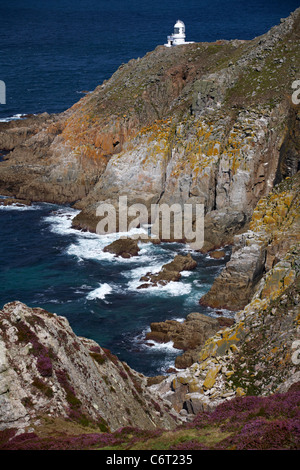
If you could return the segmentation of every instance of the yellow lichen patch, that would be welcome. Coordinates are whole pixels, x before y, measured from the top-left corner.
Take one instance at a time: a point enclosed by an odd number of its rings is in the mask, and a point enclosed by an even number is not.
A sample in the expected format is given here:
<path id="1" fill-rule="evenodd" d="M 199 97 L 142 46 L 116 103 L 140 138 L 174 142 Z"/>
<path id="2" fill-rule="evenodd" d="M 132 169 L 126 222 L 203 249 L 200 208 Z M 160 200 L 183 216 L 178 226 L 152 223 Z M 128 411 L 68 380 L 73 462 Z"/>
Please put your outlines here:
<path id="1" fill-rule="evenodd" d="M 221 365 L 217 365 L 209 370 L 204 381 L 203 386 L 203 387 L 207 389 L 211 389 L 214 385 L 216 380 L 217 375 L 221 369 Z"/>
<path id="2" fill-rule="evenodd" d="M 283 229 L 281 225 L 291 223 L 290 218 L 294 217 L 294 214 L 290 212 L 294 200 L 296 195 L 294 191 L 289 192 L 287 191 L 278 191 L 274 190 L 267 198 L 262 198 L 258 203 L 253 213 L 249 228 L 253 231 L 257 232 L 262 231 L 270 235 L 274 238 L 279 229 Z"/>
<path id="3" fill-rule="evenodd" d="M 239 322 L 230 328 L 227 328 L 222 331 L 219 339 L 216 339 L 217 347 L 217 354 L 222 355 L 226 353 L 231 347 L 240 341 L 245 334 L 244 328 L 244 324 L 243 322 Z"/>
<path id="4" fill-rule="evenodd" d="M 291 265 L 289 263 L 279 262 L 271 271 L 267 273 L 265 281 L 265 285 L 261 292 L 260 297 L 269 299 L 269 301 L 274 300 L 289 286 L 294 282 L 295 276 L 295 272 L 291 269 Z"/>
<path id="5" fill-rule="evenodd" d="M 283 287 L 286 288 L 290 286 L 294 281 L 296 276 L 295 271 L 292 270 L 291 272 L 284 277 L 283 282 Z"/>
<path id="6" fill-rule="evenodd" d="M 198 359 L 200 363 L 203 361 L 204 361 L 210 357 L 211 356 L 215 355 L 215 353 L 217 349 L 217 344 L 212 341 L 210 342 L 212 343 L 208 344 L 206 343 L 199 354 L 199 359 Z"/>
<path id="7" fill-rule="evenodd" d="M 237 387 L 236 392 L 236 396 L 241 397 L 239 396 L 243 396 L 245 395 L 245 391 L 240 387 Z"/>
<path id="8" fill-rule="evenodd" d="M 257 311 L 265 308 L 268 303 L 267 299 L 255 298 L 245 307 L 244 312 L 247 314 L 251 313 L 253 311 Z"/>
<path id="9" fill-rule="evenodd" d="M 228 379 L 229 378 L 234 374 L 234 371 L 227 371 L 226 373 L 225 371 L 225 375 Z"/>
<path id="10" fill-rule="evenodd" d="M 198 380 L 194 378 L 188 382 L 188 387 L 189 393 L 199 392 L 201 388 Z"/>

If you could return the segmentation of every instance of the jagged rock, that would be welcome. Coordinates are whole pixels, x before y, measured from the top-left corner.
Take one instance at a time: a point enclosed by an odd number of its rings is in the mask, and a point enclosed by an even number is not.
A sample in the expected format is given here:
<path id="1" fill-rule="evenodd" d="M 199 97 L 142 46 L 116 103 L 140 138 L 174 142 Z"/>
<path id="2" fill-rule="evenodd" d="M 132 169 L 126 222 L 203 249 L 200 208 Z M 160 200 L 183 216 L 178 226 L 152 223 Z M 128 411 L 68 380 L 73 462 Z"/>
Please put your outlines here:
<path id="1" fill-rule="evenodd" d="M 216 308 L 225 308 L 236 311 L 243 308 L 249 303 L 257 288 L 264 272 L 269 270 L 282 260 L 293 245 L 299 243 L 300 237 L 299 195 L 300 181 L 300 172 L 278 185 L 273 190 L 266 198 L 262 198 L 253 212 L 248 231 L 234 237 L 234 244 L 231 258 L 220 275 L 216 278 L 210 291 L 201 298 L 200 303 Z"/>
<path id="2" fill-rule="evenodd" d="M 197 263 L 192 257 L 190 253 L 187 255 L 176 255 L 173 261 L 164 265 L 159 273 L 153 273 L 155 274 L 148 273 L 140 278 L 140 282 L 141 281 L 145 282 L 138 287 L 140 289 L 158 285 L 165 285 L 170 282 L 175 282 L 180 280 L 182 271 L 191 271 L 197 267 Z"/>
<path id="3" fill-rule="evenodd" d="M 224 258 L 226 253 L 225 252 L 224 250 L 216 250 L 214 251 L 210 251 L 209 254 L 210 257 L 216 259 Z"/>
<path id="4" fill-rule="evenodd" d="M 129 258 L 133 256 L 138 256 L 140 249 L 138 245 L 138 241 L 128 238 L 125 239 L 121 238 L 117 240 L 116 240 L 109 245 L 105 247 L 103 251 L 106 252 L 112 253 L 123 258 Z"/>
<path id="5" fill-rule="evenodd" d="M 214 411 L 218 403 L 214 403 L 210 401 L 208 397 L 203 396 L 203 394 L 199 393 L 195 392 L 197 393 L 190 393 L 186 395 L 186 400 L 184 404 L 184 405 L 189 413 L 195 415 L 202 412 L 210 412 Z"/>
<path id="6" fill-rule="evenodd" d="M 84 424 L 102 430 L 115 430 L 121 427 L 130 425 L 148 429 L 159 427 L 173 428 L 176 424 L 176 414 L 173 409 L 173 417 L 170 416 L 168 404 L 155 394 L 150 394 L 147 385 L 147 378 L 129 368 L 126 364 L 91 340 L 77 337 L 72 330 L 66 318 L 55 315 L 39 308 L 32 309 L 19 302 L 12 302 L 4 306 L 0 314 L 0 430 L 11 428 L 22 430 L 43 424 L 45 418 L 58 419 L 72 422 L 76 425 Z"/>
<path id="7" fill-rule="evenodd" d="M 194 312 L 189 314 L 184 322 L 178 322 L 174 320 L 168 320 L 164 322 L 151 323 L 150 325 L 151 331 L 146 334 L 146 340 L 149 341 L 153 340 L 157 342 L 165 343 L 172 341 L 175 348 L 185 351 L 175 359 L 175 366 L 180 369 L 188 367 L 196 362 L 199 352 L 207 339 L 221 329 L 233 324 L 234 319 L 220 317 L 214 318 L 208 316 L 197 312 Z"/>

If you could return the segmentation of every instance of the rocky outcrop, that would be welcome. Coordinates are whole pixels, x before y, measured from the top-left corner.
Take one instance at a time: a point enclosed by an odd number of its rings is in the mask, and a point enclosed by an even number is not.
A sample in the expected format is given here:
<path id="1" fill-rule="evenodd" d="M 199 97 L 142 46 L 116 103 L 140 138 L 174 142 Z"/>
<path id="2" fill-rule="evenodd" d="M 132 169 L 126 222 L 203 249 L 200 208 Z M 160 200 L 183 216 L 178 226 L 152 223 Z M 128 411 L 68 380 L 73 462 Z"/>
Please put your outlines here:
<path id="1" fill-rule="evenodd" d="M 248 219 L 245 214 L 229 208 L 225 210 L 214 210 L 206 214 L 204 221 L 204 244 L 201 250 L 202 252 L 213 251 L 224 246 L 233 244 L 234 236 L 240 232 L 244 232 L 246 229 Z"/>
<path id="2" fill-rule="evenodd" d="M 300 374 L 299 348 L 300 340 L 299 322 L 300 316 L 299 275 L 299 246 L 290 249 L 285 258 L 264 275 L 252 300 L 245 308 L 236 314 L 234 325 L 220 330 L 206 341 L 194 364 L 183 371 L 172 374 L 157 384 L 151 385 L 150 389 L 156 391 L 171 402 L 178 412 L 183 408 L 189 412 L 212 411 L 219 405 L 237 396 L 250 395 L 269 395 L 273 393 L 284 393 L 295 383 L 299 382 Z"/>
<path id="3" fill-rule="evenodd" d="M 173 261 L 164 265 L 163 266 L 159 273 L 148 273 L 140 278 L 140 281 L 144 283 L 137 287 L 139 289 L 148 288 L 152 286 L 165 285 L 170 282 L 177 282 L 181 277 L 181 272 L 194 270 L 197 266 L 197 262 L 193 259 L 190 253 L 187 255 L 176 255 Z"/>
<path id="4" fill-rule="evenodd" d="M 214 283 L 210 291 L 201 298 L 200 303 L 206 305 L 217 308 L 224 308 L 236 311 L 244 307 L 250 301 L 263 274 L 284 258 L 290 247 L 299 242 L 300 227 L 299 204 L 300 174 L 299 172 L 293 177 L 287 179 L 280 184 L 266 197 L 261 200 L 255 209 L 247 232 L 235 236 L 231 259 Z"/>
<path id="5" fill-rule="evenodd" d="M 295 137 L 298 133 L 295 107 L 291 102 L 291 83 L 296 77 L 296 59 L 300 10 L 298 9 L 267 33 L 250 41 L 218 41 L 214 43 L 195 43 L 176 48 L 158 47 L 144 57 L 122 65 L 110 79 L 85 96 L 69 110 L 57 116 L 37 116 L 15 122 L 0 124 L 0 148 L 12 150 L 1 163 L 0 194 L 24 199 L 62 203 L 74 203 L 81 212 L 73 220 L 74 227 L 95 232 L 99 219 L 95 212 L 100 202 L 108 200 L 117 207 L 119 195 L 127 195 L 129 204 L 143 202 L 149 210 L 151 204 L 203 204 L 206 216 L 206 251 L 232 242 L 233 235 L 248 222 L 259 199 L 268 194 L 275 180 L 287 174 L 291 176 L 297 169 Z"/>
<path id="6" fill-rule="evenodd" d="M 150 323 L 151 331 L 146 334 L 146 340 L 151 343 L 151 340 L 162 343 L 166 343 L 172 341 L 174 348 L 185 351 L 175 359 L 175 367 L 182 369 L 187 368 L 197 361 L 199 353 L 207 339 L 212 336 L 221 329 L 234 323 L 233 319 L 221 317 L 213 318 L 197 312 L 193 312 L 188 315 L 183 323 L 173 320 L 167 320 L 163 322 Z"/>
<path id="7" fill-rule="evenodd" d="M 179 418 L 159 396 L 149 393 L 146 387 L 146 378 L 132 370 L 109 351 L 102 348 L 92 340 L 77 337 L 72 330 L 67 319 L 38 308 L 32 309 L 19 302 L 13 302 L 5 305 L 0 314 L 0 430 L 13 428 L 21 432 L 27 429 L 43 426 L 56 419 L 71 423 L 75 426 L 83 426 L 103 431 L 114 430 L 127 425 L 138 426 L 142 429 L 153 429 L 162 427 L 173 428 Z"/>
<path id="8" fill-rule="evenodd" d="M 109 245 L 104 248 L 103 250 L 104 252 L 108 252 L 124 258 L 129 258 L 133 256 L 137 256 L 140 250 L 139 245 L 138 247 L 138 242 L 139 241 L 128 238 L 121 238 L 117 240 L 116 240 Z"/>
<path id="9" fill-rule="evenodd" d="M 48 113 L 44 113 L 39 115 L 25 115 L 20 119 L 16 120 L 12 120 L 8 122 L 0 122 L 0 146 L 1 150 L 10 151 L 17 147 L 21 145 L 36 134 L 42 131 L 42 129 L 54 124 L 53 123 L 58 119 L 53 115 L 49 115 Z"/>

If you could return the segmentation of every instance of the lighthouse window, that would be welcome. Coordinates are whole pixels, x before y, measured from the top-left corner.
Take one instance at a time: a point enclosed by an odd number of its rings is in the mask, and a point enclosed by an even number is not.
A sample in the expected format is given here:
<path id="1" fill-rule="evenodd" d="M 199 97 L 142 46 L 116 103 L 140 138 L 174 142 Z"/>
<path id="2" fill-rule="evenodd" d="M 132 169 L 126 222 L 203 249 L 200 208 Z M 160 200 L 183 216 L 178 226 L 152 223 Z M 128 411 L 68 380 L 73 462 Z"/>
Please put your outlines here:
<path id="1" fill-rule="evenodd" d="M 174 28 L 174 34 L 179 34 L 180 32 L 179 28 L 175 27 L 177 28 Z"/>

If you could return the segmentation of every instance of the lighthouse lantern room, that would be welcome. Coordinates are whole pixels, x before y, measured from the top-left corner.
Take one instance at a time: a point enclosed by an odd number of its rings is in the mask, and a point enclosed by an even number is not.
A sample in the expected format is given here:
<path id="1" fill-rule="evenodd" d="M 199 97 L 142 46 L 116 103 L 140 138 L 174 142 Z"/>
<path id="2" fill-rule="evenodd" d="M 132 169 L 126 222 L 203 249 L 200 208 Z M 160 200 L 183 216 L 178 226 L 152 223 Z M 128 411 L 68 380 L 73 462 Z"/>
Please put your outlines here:
<path id="1" fill-rule="evenodd" d="M 185 31 L 185 24 L 180 20 L 179 20 L 175 23 L 174 28 L 174 33 L 171 35 L 167 37 L 167 44 L 165 44 L 166 47 L 170 47 L 184 44 L 188 44 L 185 40 L 186 36 Z"/>

